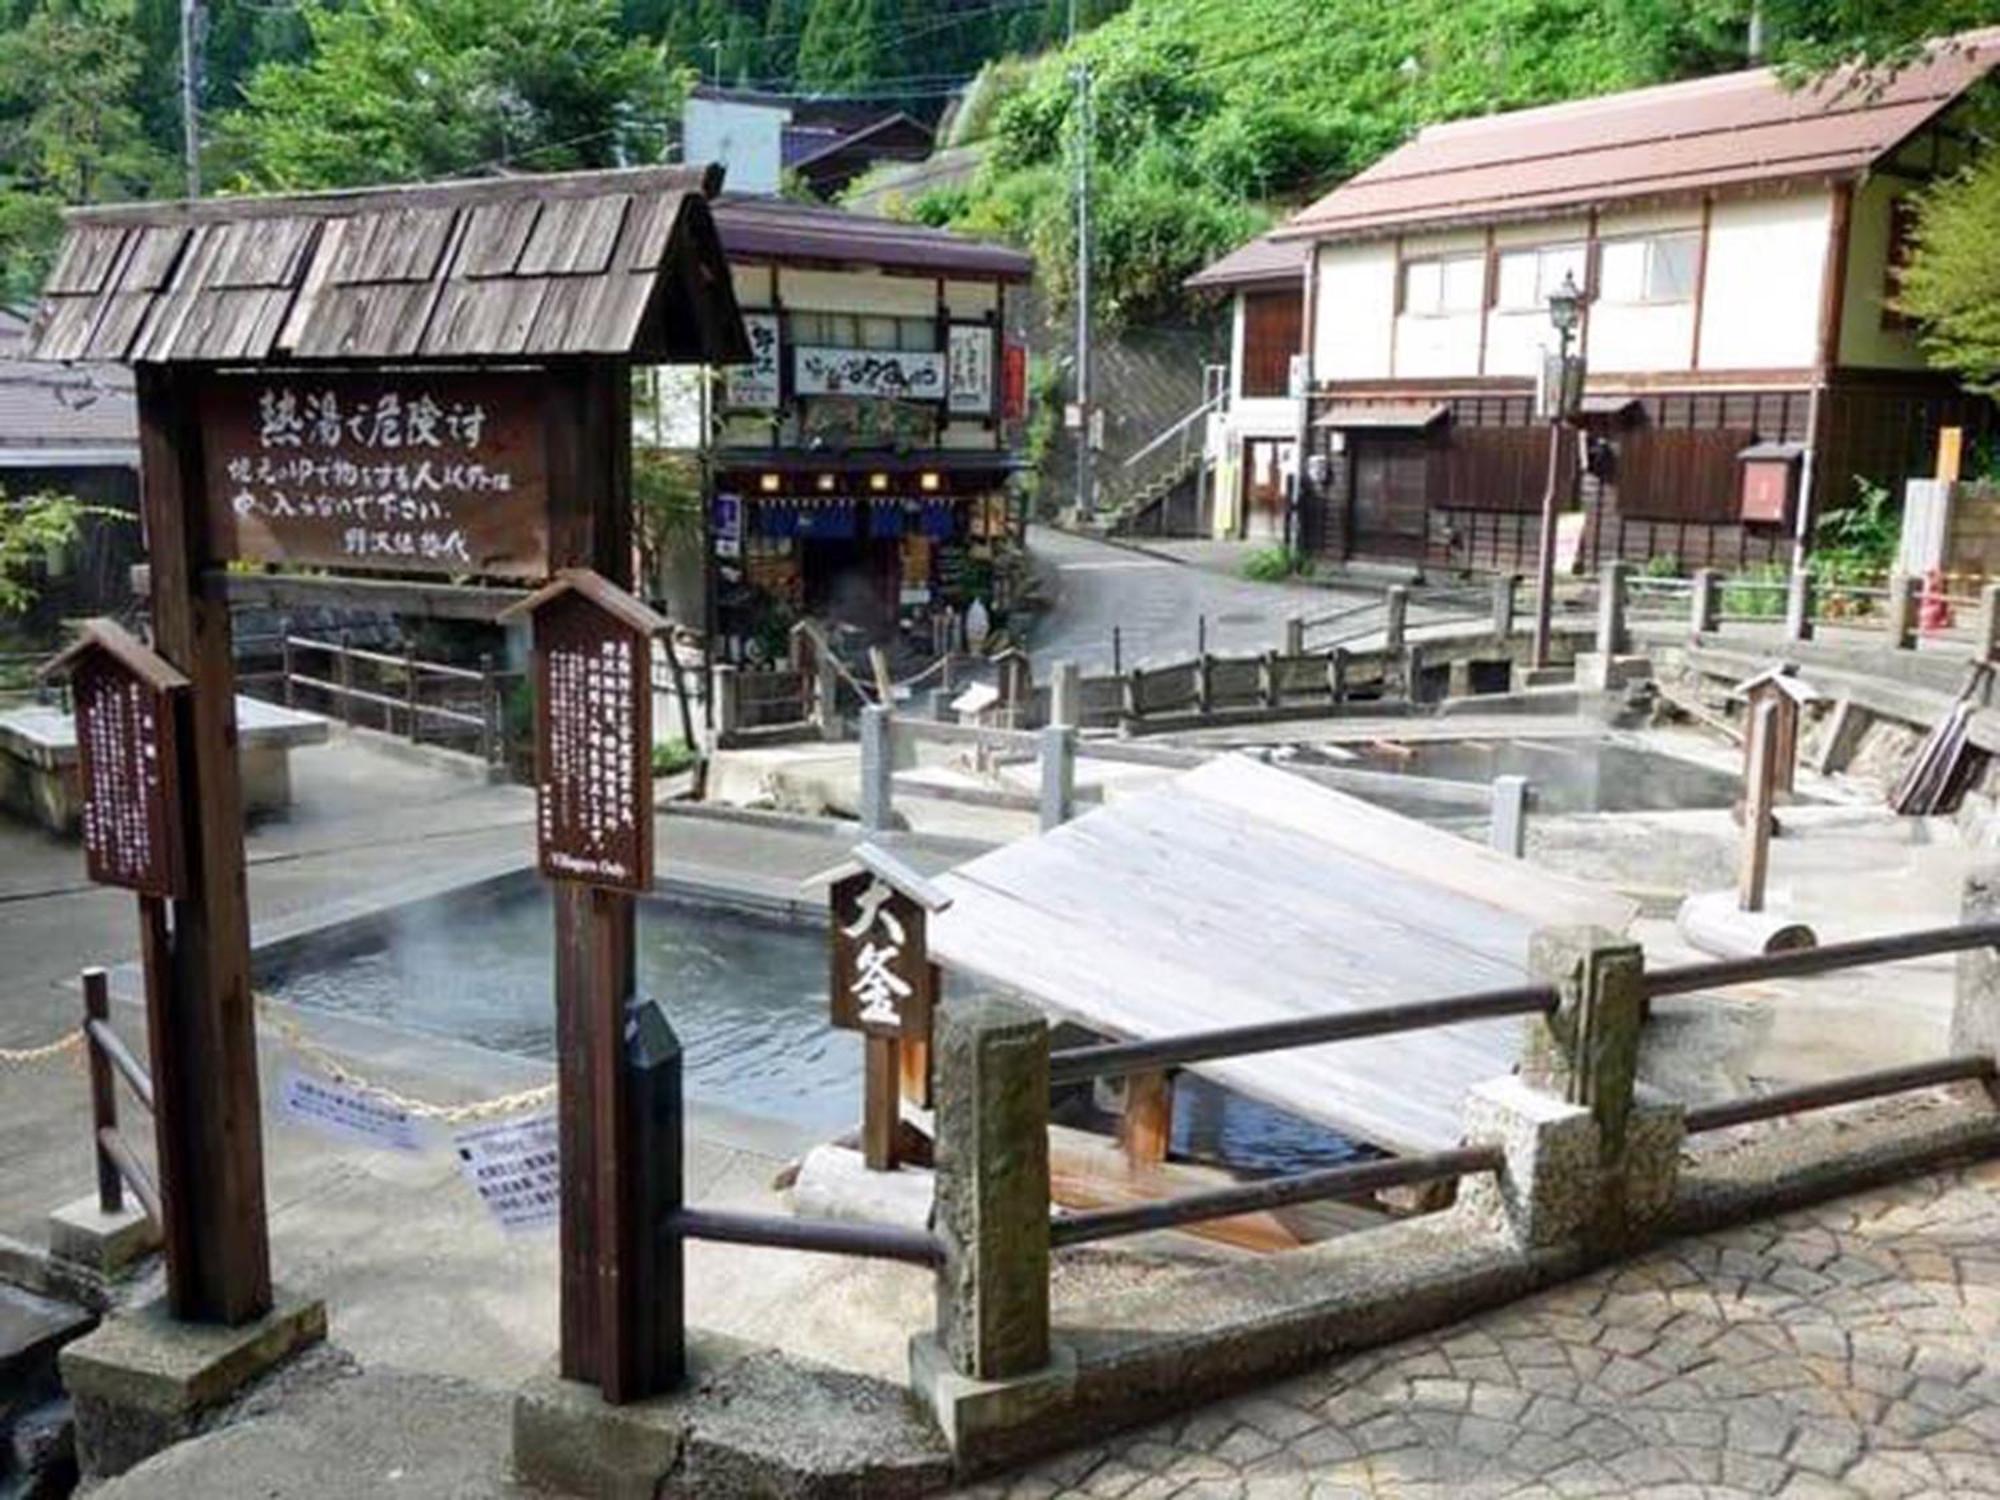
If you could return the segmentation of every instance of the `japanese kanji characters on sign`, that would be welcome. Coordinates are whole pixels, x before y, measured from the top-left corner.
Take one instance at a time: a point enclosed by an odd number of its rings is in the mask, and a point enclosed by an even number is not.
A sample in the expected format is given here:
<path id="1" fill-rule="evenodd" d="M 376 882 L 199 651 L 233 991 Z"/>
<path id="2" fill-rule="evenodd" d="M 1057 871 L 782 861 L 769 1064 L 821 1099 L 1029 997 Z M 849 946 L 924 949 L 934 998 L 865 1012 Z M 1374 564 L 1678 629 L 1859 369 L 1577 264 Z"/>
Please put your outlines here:
<path id="1" fill-rule="evenodd" d="M 82 830 L 90 879 L 162 898 L 182 895 L 185 883 L 179 808 L 173 789 L 178 785 L 176 700 L 189 686 L 180 673 L 114 622 L 99 619 L 86 626 L 78 642 L 47 665 L 44 675 L 70 675 L 83 799 Z"/>
<path id="2" fill-rule="evenodd" d="M 818 878 L 828 883 L 830 894 L 830 1020 L 835 1027 L 920 1039 L 929 1037 L 936 981 L 927 951 L 926 926 L 929 912 L 949 903 L 929 883 L 870 845 L 859 848 L 856 863 Z"/>
<path id="3" fill-rule="evenodd" d="M 410 373 L 361 376 L 300 371 L 214 379 L 203 392 L 206 479 L 216 548 L 220 556 L 411 572 L 536 577 L 546 574 L 547 491 L 542 419 L 529 376 Z"/>
<path id="4" fill-rule="evenodd" d="M 651 640 L 668 622 L 593 572 L 569 569 L 501 617 L 527 612 L 533 617 L 537 698 L 537 828 L 541 870 L 544 876 L 639 892 L 651 885 L 653 836 L 651 692 Z"/>

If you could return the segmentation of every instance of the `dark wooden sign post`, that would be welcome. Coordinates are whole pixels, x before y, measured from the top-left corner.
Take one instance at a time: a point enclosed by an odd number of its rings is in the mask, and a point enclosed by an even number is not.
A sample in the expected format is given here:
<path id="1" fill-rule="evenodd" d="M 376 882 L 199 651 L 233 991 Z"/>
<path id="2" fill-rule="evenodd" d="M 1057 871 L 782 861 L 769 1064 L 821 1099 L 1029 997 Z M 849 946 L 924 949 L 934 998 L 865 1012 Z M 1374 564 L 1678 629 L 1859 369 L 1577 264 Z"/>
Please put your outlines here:
<path id="1" fill-rule="evenodd" d="M 681 1350 L 653 1338 L 651 1248 L 660 1227 L 644 1221 L 646 1166 L 638 1143 L 625 1041 L 636 992 L 634 898 L 652 885 L 654 832 L 650 666 L 652 642 L 670 623 L 591 569 L 567 569 L 501 617 L 526 614 L 533 620 L 538 858 L 542 874 L 556 883 L 559 1027 L 575 1024 L 578 1035 L 559 1038 L 564 1079 L 558 1125 L 564 1168 L 563 1198 L 565 1365 L 571 1302 L 594 1306 L 595 1329 L 578 1329 L 579 1353 L 594 1351 L 591 1374 L 613 1404 L 657 1393 L 679 1381 Z M 586 1191 L 576 1167 L 589 1140 L 594 1161 Z M 587 1239 L 595 1248 L 590 1257 L 568 1253 Z M 583 1086 L 568 1087 L 572 1070 Z"/>
<path id="2" fill-rule="evenodd" d="M 950 898 L 919 873 L 882 848 L 866 843 L 857 846 L 850 861 L 809 881 L 829 890 L 829 996 L 831 1025 L 864 1034 L 863 1156 L 868 1169 L 882 1171 L 895 1168 L 906 1048 L 922 1060 L 926 1073 L 940 976 L 928 956 L 927 917 L 950 906 Z"/>
<path id="3" fill-rule="evenodd" d="M 198 1112 L 191 1105 L 201 1086 L 179 1065 L 187 1050 L 177 1045 L 178 1017 L 172 1004 L 169 903 L 187 898 L 188 805 L 180 794 L 192 685 L 182 673 L 113 621 L 88 622 L 76 642 L 44 666 L 43 676 L 70 678 L 84 806 L 83 834 L 89 879 L 136 892 L 151 1070 L 163 1248 L 169 1306 L 178 1317 L 197 1317 L 203 1305 L 195 1237 L 200 1186 L 190 1182 Z"/>
<path id="4" fill-rule="evenodd" d="M 721 185 L 713 168 L 651 168 L 620 172 L 510 177 L 327 194 L 128 205 L 74 211 L 22 352 L 27 358 L 135 365 L 154 652 L 191 684 L 177 727 L 181 888 L 171 896 L 166 1018 L 153 1063 L 183 1082 L 181 1143 L 188 1165 L 172 1179 L 189 1227 L 174 1315 L 239 1325 L 271 1307 L 229 604 L 240 589 L 268 603 L 355 603 L 382 610 L 494 617 L 492 582 L 541 584 L 555 569 L 588 568 L 617 585 L 633 580 L 630 410 L 633 363 L 742 363 L 750 354 L 707 200 Z M 600 1140 L 573 1102 L 590 1100 L 598 1034 L 621 1017 L 589 1008 L 590 996 L 630 992 L 631 922 L 599 902 L 599 887 L 563 880 L 557 893 L 559 1084 L 563 1097 L 562 1372 L 577 1380 L 600 1381 L 599 1241 L 592 1203 Z"/>

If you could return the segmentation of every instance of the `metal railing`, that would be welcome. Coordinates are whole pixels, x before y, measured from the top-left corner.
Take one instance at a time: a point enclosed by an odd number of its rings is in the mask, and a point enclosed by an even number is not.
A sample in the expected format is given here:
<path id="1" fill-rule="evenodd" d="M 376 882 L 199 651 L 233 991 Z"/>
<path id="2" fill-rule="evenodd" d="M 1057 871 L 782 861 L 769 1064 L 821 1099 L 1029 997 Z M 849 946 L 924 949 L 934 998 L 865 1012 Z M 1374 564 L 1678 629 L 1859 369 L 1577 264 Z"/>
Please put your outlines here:
<path id="1" fill-rule="evenodd" d="M 376 727 L 422 743 L 423 738 L 471 737 L 482 760 L 495 765 L 504 751 L 501 686 L 521 672 L 497 668 L 484 656 L 478 669 L 422 660 L 412 652 L 398 654 L 355 647 L 344 635 L 334 642 L 286 633 L 280 639 L 280 694 L 286 707 L 297 706 L 301 689 L 329 698 L 343 722 L 356 724 L 361 706 L 376 708 Z M 318 675 L 299 669 L 300 656 L 326 660 L 332 675 Z M 371 672 L 371 685 L 362 685 L 356 668 Z M 436 701 L 449 694 L 451 702 Z"/>

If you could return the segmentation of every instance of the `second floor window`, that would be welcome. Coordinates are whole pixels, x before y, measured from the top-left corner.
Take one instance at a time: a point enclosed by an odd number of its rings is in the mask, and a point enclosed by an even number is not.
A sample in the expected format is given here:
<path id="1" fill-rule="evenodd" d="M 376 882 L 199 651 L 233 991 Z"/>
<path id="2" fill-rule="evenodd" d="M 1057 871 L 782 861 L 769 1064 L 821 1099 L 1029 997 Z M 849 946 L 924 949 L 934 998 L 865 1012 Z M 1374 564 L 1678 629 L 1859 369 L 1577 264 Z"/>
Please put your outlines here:
<path id="1" fill-rule="evenodd" d="M 1581 288 L 1586 281 L 1586 247 L 1579 242 L 1505 250 L 1498 255 L 1495 306 L 1506 312 L 1536 311 L 1546 316 L 1549 296 L 1561 287 L 1567 275 Z"/>
<path id="2" fill-rule="evenodd" d="M 1638 304 L 1686 302 L 1693 298 L 1700 256 L 1700 235 L 1692 232 L 1604 241 L 1600 250 L 1598 297 L 1608 303 Z"/>
<path id="3" fill-rule="evenodd" d="M 932 352 L 938 351 L 938 325 L 935 319 L 830 312 L 790 311 L 787 315 L 789 341 L 792 345 L 857 350 Z"/>
<path id="4" fill-rule="evenodd" d="M 1485 259 L 1482 254 L 1410 260 L 1403 265 L 1402 311 L 1409 315 L 1436 316 L 1478 311 L 1484 301 Z"/>

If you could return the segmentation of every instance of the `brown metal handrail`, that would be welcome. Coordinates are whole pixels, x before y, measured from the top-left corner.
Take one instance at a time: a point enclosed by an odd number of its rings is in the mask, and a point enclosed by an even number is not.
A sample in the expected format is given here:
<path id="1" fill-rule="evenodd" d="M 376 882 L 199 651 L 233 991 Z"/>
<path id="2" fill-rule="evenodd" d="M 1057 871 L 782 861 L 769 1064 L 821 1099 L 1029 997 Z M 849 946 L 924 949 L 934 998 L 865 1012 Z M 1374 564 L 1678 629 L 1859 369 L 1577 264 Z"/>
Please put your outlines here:
<path id="1" fill-rule="evenodd" d="M 1748 1097 L 1690 1108 L 1684 1114 L 1686 1132 L 1691 1135 L 1956 1082 L 1993 1080 L 1997 1074 L 1993 1057 L 1967 1054 L 1931 1062 L 1872 1071 Z"/>
<path id="2" fill-rule="evenodd" d="M 123 1189 L 129 1186 L 155 1224 L 164 1226 L 159 1189 L 118 1127 L 114 1075 L 123 1079 L 138 1101 L 151 1112 L 155 1107 L 154 1085 L 149 1074 L 109 1025 L 108 979 L 102 967 L 83 970 L 84 1017 L 82 1029 L 92 1108 L 92 1138 L 95 1149 L 100 1210 L 109 1215 L 123 1211 Z"/>
<path id="3" fill-rule="evenodd" d="M 943 1263 L 943 1243 L 932 1233 L 893 1226 L 795 1218 L 783 1216 L 685 1207 L 668 1215 L 664 1228 L 684 1238 L 888 1260 L 933 1267 Z"/>
<path id="4" fill-rule="evenodd" d="M 1809 976 L 1843 969 L 2000 945 L 2000 923 L 1972 923 L 1855 940 L 1784 952 L 1702 962 L 1646 971 L 1640 982 L 1644 995 L 1653 998 L 1770 979 Z"/>
<path id="5" fill-rule="evenodd" d="M 1556 990 L 1545 983 L 1416 1002 L 1404 1002 L 1359 1010 L 1211 1030 L 1172 1037 L 1088 1045 L 1051 1054 L 1051 1085 L 1081 1082 L 1096 1077 L 1117 1077 L 1215 1059 L 1419 1030 L 1461 1023 L 1554 1011 L 1559 999 Z"/>
<path id="6" fill-rule="evenodd" d="M 1500 1170 L 1505 1160 L 1498 1147 L 1484 1146 L 1402 1157 L 1292 1174 L 1247 1184 L 1183 1195 L 1164 1201 L 1060 1215 L 1050 1225 L 1050 1244 L 1057 1248 L 1122 1236 L 1337 1198 L 1356 1197 L 1388 1188 L 1415 1185 Z"/>

